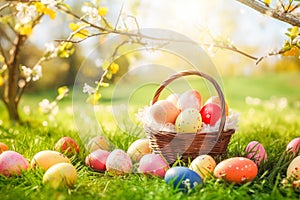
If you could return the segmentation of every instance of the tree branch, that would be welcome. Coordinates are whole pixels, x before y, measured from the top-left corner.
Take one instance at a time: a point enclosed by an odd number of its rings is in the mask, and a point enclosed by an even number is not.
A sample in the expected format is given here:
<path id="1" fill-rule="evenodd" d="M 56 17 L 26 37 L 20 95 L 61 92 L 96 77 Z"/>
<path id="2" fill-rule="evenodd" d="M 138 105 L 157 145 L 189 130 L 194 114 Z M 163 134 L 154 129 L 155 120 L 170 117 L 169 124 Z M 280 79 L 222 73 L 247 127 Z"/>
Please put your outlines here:
<path id="1" fill-rule="evenodd" d="M 283 12 L 285 11 L 281 12 L 279 10 L 275 9 L 269 7 L 264 4 L 254 0 L 235 0 L 259 12 L 263 14 L 265 14 L 273 18 L 287 23 L 291 25 L 300 27 L 300 17 L 291 13 Z"/>

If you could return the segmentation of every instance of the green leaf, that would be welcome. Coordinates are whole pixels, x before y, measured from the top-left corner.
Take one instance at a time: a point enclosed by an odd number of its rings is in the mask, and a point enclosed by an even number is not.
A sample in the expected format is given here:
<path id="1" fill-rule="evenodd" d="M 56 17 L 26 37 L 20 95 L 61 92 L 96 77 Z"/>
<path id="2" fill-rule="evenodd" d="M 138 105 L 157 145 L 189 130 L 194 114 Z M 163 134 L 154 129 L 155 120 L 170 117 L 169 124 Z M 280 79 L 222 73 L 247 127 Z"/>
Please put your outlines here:
<path id="1" fill-rule="evenodd" d="M 295 26 L 293 26 L 290 32 L 290 37 L 292 41 L 295 37 L 297 37 L 299 33 L 299 27 Z"/>
<path id="2" fill-rule="evenodd" d="M 67 10 L 71 10 L 71 8 L 68 4 L 64 3 L 62 3 L 58 4 Z"/>

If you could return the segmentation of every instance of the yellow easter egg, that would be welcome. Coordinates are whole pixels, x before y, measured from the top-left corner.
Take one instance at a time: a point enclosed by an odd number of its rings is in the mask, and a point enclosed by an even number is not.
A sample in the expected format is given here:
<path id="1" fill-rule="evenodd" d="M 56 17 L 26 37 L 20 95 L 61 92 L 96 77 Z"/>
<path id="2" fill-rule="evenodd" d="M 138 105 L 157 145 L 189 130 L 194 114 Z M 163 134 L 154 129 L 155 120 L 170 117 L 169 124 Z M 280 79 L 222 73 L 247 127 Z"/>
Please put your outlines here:
<path id="1" fill-rule="evenodd" d="M 45 170 L 49 169 L 52 166 L 58 163 L 71 163 L 69 159 L 66 156 L 59 152 L 50 150 L 43 150 L 45 151 L 41 151 L 36 154 L 31 161 L 31 167 L 33 168 L 40 167 Z"/>
<path id="2" fill-rule="evenodd" d="M 205 180 L 206 179 L 211 176 L 212 173 L 213 175 L 213 172 L 216 166 L 216 162 L 215 161 L 211 156 L 207 155 L 201 155 L 197 157 L 192 161 L 192 162 L 189 168 L 198 173 L 201 177 L 201 178 Z"/>
<path id="3" fill-rule="evenodd" d="M 42 181 L 44 185 L 48 185 L 52 188 L 56 189 L 60 187 L 65 187 L 63 186 L 71 187 L 76 183 L 77 177 L 77 173 L 76 169 L 72 164 L 68 163 L 58 163 L 49 168 L 45 173 L 43 177 L 43 181 Z"/>

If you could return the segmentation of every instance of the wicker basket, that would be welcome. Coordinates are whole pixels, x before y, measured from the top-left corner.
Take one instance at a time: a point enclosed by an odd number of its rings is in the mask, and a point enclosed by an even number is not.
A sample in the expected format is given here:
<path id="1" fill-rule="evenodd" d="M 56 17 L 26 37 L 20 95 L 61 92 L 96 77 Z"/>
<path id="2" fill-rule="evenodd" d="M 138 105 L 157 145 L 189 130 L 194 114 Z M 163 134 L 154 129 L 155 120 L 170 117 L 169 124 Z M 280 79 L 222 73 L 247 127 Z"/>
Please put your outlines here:
<path id="1" fill-rule="evenodd" d="M 227 147 L 230 140 L 231 136 L 235 131 L 234 129 L 224 131 L 224 128 L 226 120 L 226 116 L 224 96 L 217 82 L 210 76 L 204 73 L 196 71 L 184 71 L 171 75 L 168 79 L 161 83 L 160 87 L 156 91 L 153 98 L 152 103 L 153 104 L 157 101 L 163 89 L 170 83 L 176 79 L 185 76 L 196 75 L 204 78 L 211 82 L 215 88 L 217 92 L 221 102 L 221 108 L 222 110 L 220 124 L 218 131 L 214 132 L 204 133 L 206 132 L 188 133 L 182 134 L 174 132 L 158 131 L 148 126 L 144 127 L 146 131 L 147 135 L 149 139 L 150 147 L 155 154 L 160 154 L 171 164 L 175 162 L 179 158 L 186 162 L 190 159 L 193 159 L 198 156 L 204 154 L 208 154 L 215 157 L 217 156 L 221 156 L 227 153 Z"/>

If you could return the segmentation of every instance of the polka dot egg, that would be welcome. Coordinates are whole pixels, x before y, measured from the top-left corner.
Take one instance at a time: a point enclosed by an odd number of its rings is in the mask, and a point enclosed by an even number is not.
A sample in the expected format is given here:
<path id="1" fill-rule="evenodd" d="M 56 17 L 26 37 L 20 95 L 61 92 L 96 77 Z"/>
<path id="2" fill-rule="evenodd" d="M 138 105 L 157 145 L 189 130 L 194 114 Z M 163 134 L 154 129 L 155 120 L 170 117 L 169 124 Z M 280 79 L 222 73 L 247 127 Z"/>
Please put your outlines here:
<path id="1" fill-rule="evenodd" d="M 211 156 L 207 155 L 200 155 L 194 159 L 189 167 L 191 169 L 198 173 L 203 180 L 210 177 L 210 176 L 213 172 L 216 166 L 216 162 L 215 161 Z"/>
<path id="2" fill-rule="evenodd" d="M 178 116 L 176 120 L 175 127 L 177 132 L 182 133 L 194 133 L 200 131 L 202 123 L 201 115 L 197 109 L 192 108 L 188 108 L 188 109 L 183 110 Z"/>
<path id="3" fill-rule="evenodd" d="M 230 183 L 242 184 L 253 180 L 256 176 L 258 172 L 258 169 L 256 164 L 251 160 L 247 158 L 241 157 L 234 157 L 225 160 L 219 163 L 216 167 L 214 171 L 214 175 L 218 178 L 221 178 L 226 181 Z"/>
<path id="4" fill-rule="evenodd" d="M 297 156 L 297 157 L 293 159 L 291 163 L 289 165 L 287 171 L 287 176 L 288 178 L 292 177 L 297 180 L 300 180 L 300 156 Z"/>

